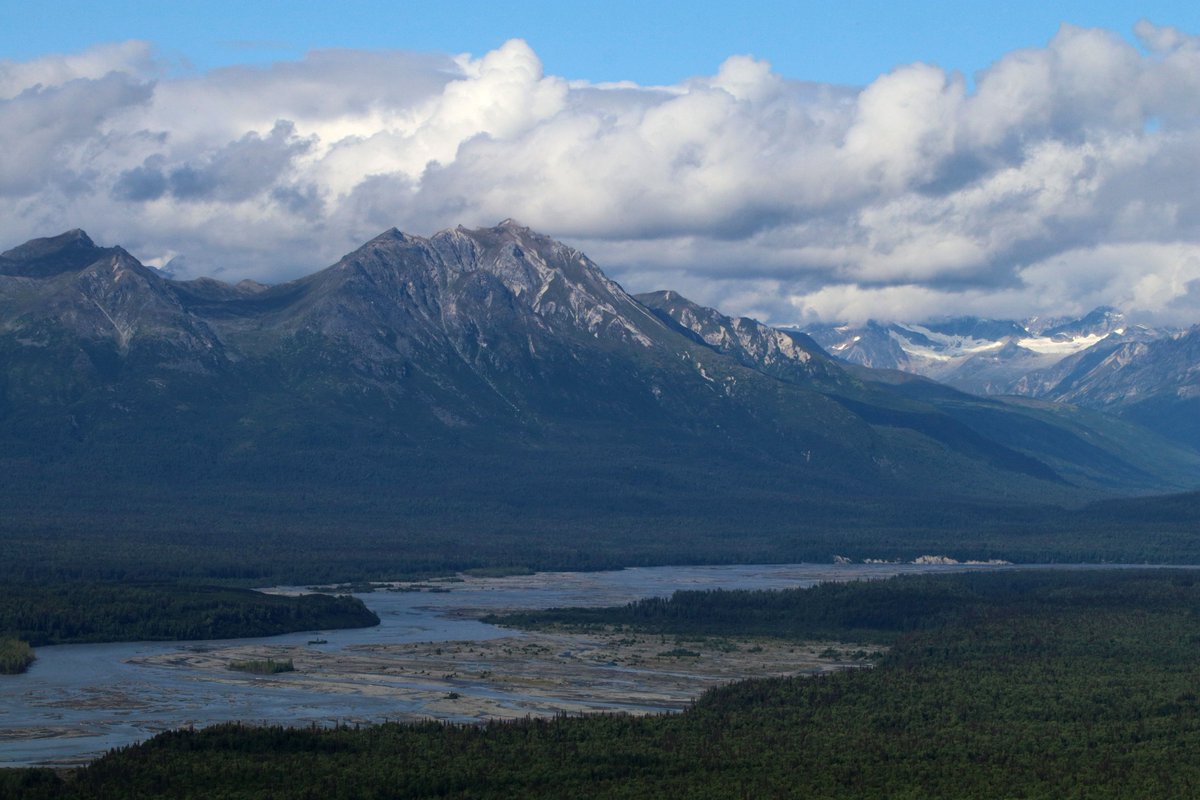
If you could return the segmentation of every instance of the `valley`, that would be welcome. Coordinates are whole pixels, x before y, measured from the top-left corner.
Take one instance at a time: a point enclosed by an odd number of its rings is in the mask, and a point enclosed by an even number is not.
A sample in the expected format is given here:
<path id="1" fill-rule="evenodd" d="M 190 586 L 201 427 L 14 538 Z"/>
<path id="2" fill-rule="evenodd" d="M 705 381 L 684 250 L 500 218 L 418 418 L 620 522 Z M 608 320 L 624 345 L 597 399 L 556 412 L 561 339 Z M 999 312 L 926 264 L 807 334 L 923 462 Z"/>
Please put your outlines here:
<path id="1" fill-rule="evenodd" d="M 579 656 L 628 659 L 666 635 L 675 639 L 669 659 L 720 660 L 695 638 L 707 622 L 691 613 L 700 603 L 718 624 L 706 641 L 720 651 L 735 643 L 720 635 L 723 624 L 740 618 L 767 622 L 777 647 L 746 639 L 736 663 L 753 668 L 754 658 L 786 648 L 799 675 L 748 679 L 709 690 L 680 713 L 531 716 L 473 724 L 383 722 L 361 727 L 353 717 L 304 727 L 243 721 L 171 730 L 71 771 L 0 770 L 0 788 L 24 797 L 102 797 L 116 785 L 142 796 L 204 797 L 225 792 L 385 791 L 411 796 L 583 797 L 727 796 L 747 787 L 762 793 L 780 785 L 827 797 L 886 796 L 962 797 L 1057 796 L 1082 787 L 1094 797 L 1186 796 L 1198 778 L 1194 761 L 1186 756 L 1197 740 L 1195 604 L 1198 584 L 1193 570 L 1086 569 L 1073 571 L 1001 568 L 769 591 L 721 591 L 710 573 L 707 590 L 681 592 L 652 604 L 590 609 L 621 628 L 628 650 L 596 649 L 596 631 L 529 639 L 500 636 L 489 645 L 450 643 L 353 649 L 362 672 L 323 673 L 344 708 L 356 705 L 351 675 L 367 678 L 375 713 L 385 713 L 383 667 L 421 664 L 465 671 L 524 645 L 540 670 L 547 664 L 539 649 L 582 644 Z M 848 634 L 889 642 L 872 668 L 827 671 L 829 651 L 812 653 L 790 634 L 792 616 L 777 611 L 787 607 L 833 610 L 829 623 L 859 629 Z M 426 686 L 428 706 L 439 711 L 493 709 L 438 681 Z M 211 675 L 227 698 L 237 698 L 227 672 L 202 655 L 196 675 Z M 286 680 L 260 676 L 263 693 L 284 695 Z M 543 676 L 537 673 L 503 685 L 525 691 Z M 750 578 L 786 568 L 752 568 Z M 218 650 L 217 661 L 248 650 Z M 633 692 L 633 702 L 663 699 Z M 547 616 L 558 619 L 579 609 L 562 609 Z M 189 670 L 184 662 L 160 671 Z"/>
<path id="2" fill-rule="evenodd" d="M 360 596 L 382 619 L 378 628 L 308 630 L 262 640 L 41 646 L 29 673 L 6 678 L 4 742 L 13 764 L 75 765 L 155 735 L 128 755 L 199 733 L 253 748 L 256 738 L 337 737 L 363 723 L 366 737 L 399 735 L 436 750 L 470 729 L 393 725 L 427 719 L 466 724 L 498 744 L 547 718 L 583 712 L 582 726 L 632 725 L 634 747 L 655 749 L 643 732 L 678 724 L 685 737 L 712 735 L 694 709 L 743 692 L 768 697 L 799 675 L 868 674 L 895 660 L 891 644 L 947 625 L 952 647 L 988 609 L 967 587 L 882 588 L 884 629 L 844 616 L 877 596 L 869 582 L 855 587 L 816 625 L 801 608 L 765 616 L 726 600 L 656 629 L 596 607 L 667 595 L 674 588 L 762 589 L 905 573 L 1015 569 L 905 563 L 933 553 L 948 562 L 1200 564 L 1200 452 L 1186 439 L 1114 414 L 1034 398 L 975 396 L 912 374 L 839 362 L 809 337 L 700 306 L 671 291 L 630 296 L 580 252 L 509 220 L 494 228 L 445 230 L 426 239 L 390 229 L 320 272 L 277 286 L 173 280 L 76 230 L 0 254 L 0 445 L 3 577 L 14 585 L 71 587 L 116 601 L 94 605 L 99 632 L 130 611 L 121 596 L 140 584 L 156 584 L 166 606 L 209 583 L 237 586 L 384 583 L 383 590 Z M 1025 625 L 1062 612 L 1039 580 L 1021 577 L 1050 599 L 1027 608 L 1002 591 L 993 599 Z M 80 793 L 121 758 L 111 754 L 70 775 Z M 13 785 L 59 780 L 51 772 L 20 771 L 0 776 Z M 770 699 L 731 712 L 769 716 Z M 190 625 L 199 635 L 259 631 Z M 185 628 L 168 627 L 146 638 L 186 638 Z M 114 779 L 131 787 L 152 769 Z M 655 714 L 685 709 L 677 724 Z"/>
<path id="3" fill-rule="evenodd" d="M 0 46 L 0 800 L 366 800 L 1041 799 L 1200 798 L 1200 6 L 1194 2 L 943 4 L 550 4 L 110 4 L 10 2 Z"/>
<path id="4" fill-rule="evenodd" d="M 38 648 L 39 659 L 28 674 L 6 677 L 0 703 L 1 766 L 80 763 L 169 729 L 237 721 L 304 727 L 433 719 L 467 722 L 603 710 L 647 713 L 683 709 L 704 689 L 738 679 L 862 666 L 861 647 L 789 642 L 735 636 L 666 638 L 610 632 L 525 632 L 479 622 L 482 615 L 565 606 L 603 607 L 683 589 L 795 587 L 900 574 L 951 573 L 966 567 L 892 564 L 866 565 L 796 564 L 780 565 L 638 568 L 598 573 L 546 573 L 498 578 L 462 577 L 395 585 L 409 591 L 378 591 L 357 595 L 381 620 L 377 627 L 325 629 L 272 637 L 214 641 L 66 645 Z M 269 659 L 294 661 L 295 671 L 265 677 L 229 670 L 230 662 Z M 296 595 L 300 588 L 276 588 L 277 594 Z"/>

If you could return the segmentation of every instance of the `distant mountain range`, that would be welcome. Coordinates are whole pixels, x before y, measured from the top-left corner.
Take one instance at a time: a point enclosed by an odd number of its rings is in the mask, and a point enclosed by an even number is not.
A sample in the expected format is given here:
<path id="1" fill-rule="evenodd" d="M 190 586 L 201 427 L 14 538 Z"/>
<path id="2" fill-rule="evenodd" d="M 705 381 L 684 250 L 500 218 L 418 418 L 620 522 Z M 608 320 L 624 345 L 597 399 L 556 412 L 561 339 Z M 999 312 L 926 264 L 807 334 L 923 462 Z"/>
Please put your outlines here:
<path id="1" fill-rule="evenodd" d="M 920 323 L 868 323 L 861 326 L 818 325 L 805 331 L 835 357 L 850 363 L 881 369 L 895 369 L 931 378 L 950 386 L 979 395 L 1018 395 L 1074 404 L 1118 414 L 1147 426 L 1170 438 L 1200 449 L 1200 362 L 1196 345 L 1200 327 L 1183 332 L 1131 324 L 1118 309 L 1103 306 L 1078 319 L 1028 320 L 1023 322 L 966 317 Z"/>
<path id="2" fill-rule="evenodd" d="M 1139 342 L 1113 312 L 1034 333 L 1007 323 L 960 320 L 935 327 L 867 327 L 855 342 L 827 331 L 789 332 L 699 306 L 670 291 L 631 297 L 582 253 L 508 220 L 495 228 L 446 230 L 426 239 L 390 229 L 323 271 L 280 285 L 170 280 L 118 247 L 98 247 L 82 230 L 29 242 L 0 255 L 0 440 L 8 497 L 37 505 L 52 497 L 108 492 L 127 498 L 158 492 L 196 492 L 212 500 L 234 490 L 294 499 L 346 487 L 381 509 L 397 502 L 437 515 L 541 512 L 618 517 L 680 508 L 744 522 L 793 517 L 816 504 L 864 497 L 949 499 L 976 502 L 1073 502 L 1102 495 L 1192 488 L 1200 483 L 1200 455 L 1123 420 L 1044 402 L 975 397 L 927 380 L 845 364 L 823 350 L 890 368 L 914 361 L 918 339 L 929 352 L 965 352 L 1006 338 L 1043 368 L 1046 353 L 1081 355 L 1122 328 L 1122 347 L 1169 348 L 1179 366 L 1192 357 L 1187 337 Z M 864 355 L 876 344 L 889 360 Z"/>
<path id="3" fill-rule="evenodd" d="M 962 390 L 978 394 L 1012 394 L 1022 379 L 1031 372 L 1052 367 L 1065 358 L 1104 342 L 1145 341 L 1157 338 L 1166 333 L 1127 323 L 1120 310 L 1102 306 L 1080 319 L 1030 320 L 1023 322 L 964 317 L 916 323 L 880 323 L 872 321 L 862 326 L 819 325 L 805 329 L 814 340 L 839 359 L 871 368 L 897 369 L 929 377 Z"/>

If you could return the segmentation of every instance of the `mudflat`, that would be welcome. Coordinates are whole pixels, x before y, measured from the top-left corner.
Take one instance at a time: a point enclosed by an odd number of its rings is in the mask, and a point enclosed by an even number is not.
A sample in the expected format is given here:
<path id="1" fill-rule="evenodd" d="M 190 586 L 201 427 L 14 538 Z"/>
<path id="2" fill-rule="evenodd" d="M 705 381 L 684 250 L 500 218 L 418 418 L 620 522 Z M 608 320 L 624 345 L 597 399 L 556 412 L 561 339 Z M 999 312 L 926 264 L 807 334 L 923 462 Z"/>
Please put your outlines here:
<path id="1" fill-rule="evenodd" d="M 236 645 L 196 651 L 179 651 L 134 659 L 139 663 L 191 672 L 199 679 L 234 683 L 253 682 L 256 688 L 315 689 L 379 697 L 382 706 L 411 709 L 395 715 L 396 719 L 440 718 L 470 721 L 597 711 L 656 712 L 682 709 L 708 688 L 743 679 L 817 673 L 864 666 L 881 648 L 823 642 L 793 643 L 776 640 L 718 638 L 690 639 L 615 631 L 592 632 L 536 631 L 483 641 L 466 641 L 356 645 L 329 652 L 306 645 Z M 291 658 L 296 671 L 266 677 L 230 671 L 232 661 Z"/>

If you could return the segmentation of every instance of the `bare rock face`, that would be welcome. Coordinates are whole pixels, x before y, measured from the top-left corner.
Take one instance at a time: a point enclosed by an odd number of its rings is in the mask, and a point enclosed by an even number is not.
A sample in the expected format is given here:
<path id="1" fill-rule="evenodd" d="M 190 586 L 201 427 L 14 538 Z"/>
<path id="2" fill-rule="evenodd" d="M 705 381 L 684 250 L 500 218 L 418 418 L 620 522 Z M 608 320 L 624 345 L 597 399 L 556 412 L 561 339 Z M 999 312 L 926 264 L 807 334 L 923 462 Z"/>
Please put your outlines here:
<path id="1" fill-rule="evenodd" d="M 689 333 L 705 344 L 721 352 L 732 356 L 745 365 L 777 377 L 787 377 L 798 382 L 818 383 L 832 386 L 851 382 L 849 376 L 806 334 L 773 328 L 746 317 L 730 318 L 713 309 L 700 306 L 672 291 L 662 291 L 637 296 L 637 300 L 662 318 Z"/>

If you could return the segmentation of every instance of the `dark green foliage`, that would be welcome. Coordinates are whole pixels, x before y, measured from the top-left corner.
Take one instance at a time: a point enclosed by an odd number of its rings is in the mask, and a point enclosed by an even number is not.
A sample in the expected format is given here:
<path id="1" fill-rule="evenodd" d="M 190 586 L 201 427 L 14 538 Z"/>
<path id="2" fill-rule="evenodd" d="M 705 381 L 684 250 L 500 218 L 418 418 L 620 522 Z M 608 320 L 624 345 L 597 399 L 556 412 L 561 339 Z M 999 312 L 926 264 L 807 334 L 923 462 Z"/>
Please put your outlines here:
<path id="1" fill-rule="evenodd" d="M 699 652 L 680 647 L 679 647 L 661 652 L 659 655 L 664 657 L 675 658 L 696 658 L 701 655 Z"/>
<path id="2" fill-rule="evenodd" d="M 890 642 L 901 632 L 937 626 L 987 600 L 967 583 L 948 582 L 936 577 L 915 577 L 898 580 L 823 584 L 812 588 L 776 591 L 764 590 L 679 590 L 670 597 L 645 598 L 618 608 L 565 608 L 487 616 L 485 622 L 516 627 L 537 627 L 564 625 L 572 627 L 619 626 L 652 633 L 735 636 L 765 636 L 795 639 L 850 638 L 861 641 Z"/>
<path id="3" fill-rule="evenodd" d="M 379 619 L 356 598 L 313 594 L 289 597 L 236 588 L 163 584 L 76 583 L 45 586 L 20 583 L 8 585 L 0 596 L 0 633 L 12 635 L 36 645 L 110 641 L 210 639 L 273 635 L 286 632 L 330 628 L 366 627 L 379 624 Z"/>
<path id="4" fill-rule="evenodd" d="M 0 780 L 29 782 L 21 797 L 228 797 L 551 798 L 572 797 L 1063 798 L 1194 797 L 1200 790 L 1200 698 L 1200 575 L 1181 571 L 1111 571 L 1067 573 L 1036 572 L 963 575 L 850 586 L 850 594 L 892 589 L 895 612 L 881 621 L 920 629 L 901 636 L 878 667 L 809 678 L 748 681 L 709 692 L 684 714 L 638 718 L 604 715 L 470 726 L 426 724 L 303 730 L 224 725 L 200 731 L 174 731 L 109 755 L 53 787 L 38 787 L 41 773 L 16 773 Z M 943 603 L 947 595 L 968 598 L 959 615 Z M 920 619 L 927 609 L 941 622 L 929 628 Z"/>
<path id="5" fill-rule="evenodd" d="M 289 659 L 277 661 L 271 658 L 263 660 L 232 661 L 227 668 L 231 670 L 268 675 L 295 671 L 293 660 Z"/>
<path id="6" fill-rule="evenodd" d="M 943 502 L 935 504 L 863 497 L 852 502 L 811 495 L 763 475 L 754 489 L 732 487 L 697 454 L 687 474 L 625 463 L 596 472 L 591 479 L 563 471 L 520 486 L 500 460 L 473 475 L 454 478 L 435 464 L 428 475 L 400 476 L 390 485 L 369 473 L 348 472 L 361 486 L 311 487 L 299 493 L 241 481 L 237 489 L 193 487 L 148 494 L 128 503 L 99 492 L 51 502 L 32 497 L 0 498 L 0 582 L 185 580 L 193 583 L 230 582 L 248 586 L 413 578 L 477 567 L 590 570 L 670 564 L 829 562 L 836 553 L 853 558 L 909 559 L 925 554 L 945 554 L 961 559 L 1003 558 L 1022 562 L 1200 563 L 1200 494 L 1116 501 L 1070 510 L 1049 507 Z M 447 479 L 439 488 L 429 475 Z"/>
<path id="7" fill-rule="evenodd" d="M 1193 593 L 1191 571 L 1171 573 L 1183 588 L 1156 580 L 1154 573 L 1137 570 L 1114 574 L 1111 569 L 1071 571 L 981 571 L 952 575 L 913 575 L 884 580 L 824 583 L 813 587 L 782 590 L 678 590 L 670 597 L 647 598 L 614 608 L 560 608 L 485 616 L 486 622 L 516 627 L 620 627 L 655 634 L 718 636 L 762 636 L 792 639 L 840 639 L 890 644 L 902 633 L 939 628 L 980 618 L 1003 606 L 1013 613 L 1033 613 L 1047 604 L 1047 598 L 1077 606 L 1120 607 L 1126 600 L 1131 605 L 1145 604 L 1161 594 L 1163 606 L 1179 606 Z"/>
<path id="8" fill-rule="evenodd" d="M 36 657 L 31 647 L 27 642 L 18 639 L 5 637 L 0 639 L 0 674 L 17 674 L 23 672 L 32 664 Z"/>
<path id="9" fill-rule="evenodd" d="M 29 769 L 0 769 L 0 798 L 17 800 L 24 798 L 58 797 L 62 787 L 62 778 L 51 768 L 31 768 Z"/>

